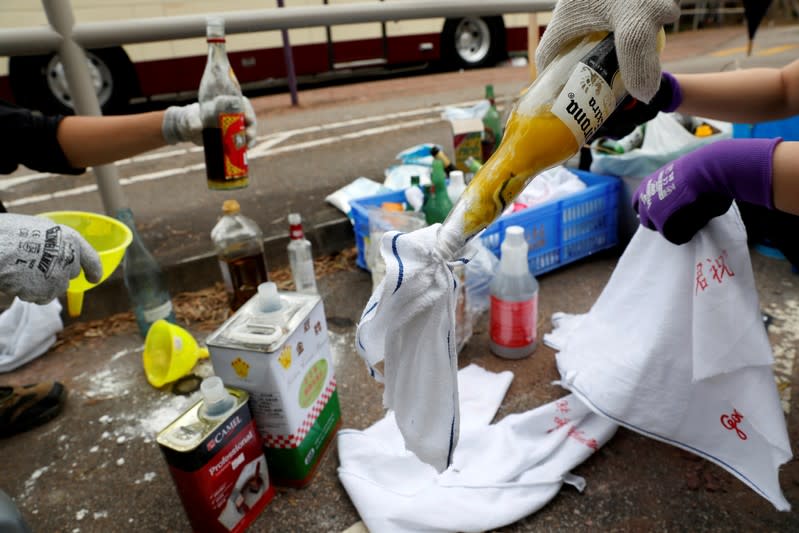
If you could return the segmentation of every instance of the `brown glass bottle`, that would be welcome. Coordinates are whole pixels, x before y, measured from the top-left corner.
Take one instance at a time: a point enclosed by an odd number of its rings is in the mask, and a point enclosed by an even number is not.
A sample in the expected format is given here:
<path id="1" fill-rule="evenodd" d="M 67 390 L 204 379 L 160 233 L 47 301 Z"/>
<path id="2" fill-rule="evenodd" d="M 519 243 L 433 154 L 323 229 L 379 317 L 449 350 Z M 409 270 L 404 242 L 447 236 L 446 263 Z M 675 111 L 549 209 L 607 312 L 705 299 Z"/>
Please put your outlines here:
<path id="1" fill-rule="evenodd" d="M 262 252 L 256 254 L 231 258 L 221 257 L 220 261 L 224 262 L 229 276 L 232 289 L 232 294 L 229 295 L 231 309 L 236 310 L 248 300 L 257 293 L 258 285 L 268 280 L 268 276 Z"/>

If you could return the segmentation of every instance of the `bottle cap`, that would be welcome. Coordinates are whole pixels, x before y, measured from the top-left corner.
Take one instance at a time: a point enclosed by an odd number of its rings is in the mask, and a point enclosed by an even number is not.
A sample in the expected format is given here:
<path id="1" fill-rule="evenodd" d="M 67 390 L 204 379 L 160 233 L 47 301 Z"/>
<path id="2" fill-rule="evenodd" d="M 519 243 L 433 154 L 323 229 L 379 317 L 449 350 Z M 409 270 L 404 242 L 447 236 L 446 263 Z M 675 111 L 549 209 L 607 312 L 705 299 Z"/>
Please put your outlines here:
<path id="1" fill-rule="evenodd" d="M 462 171 L 458 170 L 454 170 L 449 173 L 450 183 L 463 184 L 464 182 L 464 174 Z"/>
<path id="2" fill-rule="evenodd" d="M 207 38 L 220 38 L 224 39 L 225 35 L 225 22 L 223 17 L 219 16 L 212 16 L 214 15 L 206 17 L 206 32 Z"/>
<path id="3" fill-rule="evenodd" d="M 301 224 L 301 215 L 298 213 L 290 213 L 288 216 L 288 223 L 291 225 L 296 225 Z"/>
<path id="4" fill-rule="evenodd" d="M 224 200 L 222 208 L 223 213 L 227 215 L 234 214 L 240 212 L 240 205 L 237 200 L 232 199 Z"/>
<path id="5" fill-rule="evenodd" d="M 501 250 L 500 269 L 503 273 L 511 275 L 519 275 L 529 273 L 528 258 L 528 246 L 524 236 L 524 229 L 520 226 L 509 226 L 505 232 L 505 238 L 501 246 Z"/>
<path id="6" fill-rule="evenodd" d="M 279 311 L 282 306 L 279 294 L 277 289 L 277 285 L 273 282 L 263 282 L 258 287 L 258 295 L 260 302 L 260 309 L 264 312 L 270 312 Z"/>
<path id="7" fill-rule="evenodd" d="M 229 399 L 230 395 L 226 389 L 221 378 L 217 376 L 210 376 L 203 380 L 200 387 L 203 397 L 206 410 L 213 412 L 215 407 Z"/>
<path id="8" fill-rule="evenodd" d="M 506 229 L 505 239 L 509 246 L 518 247 L 516 246 L 526 245 L 524 238 L 524 229 L 520 226 L 511 226 Z"/>

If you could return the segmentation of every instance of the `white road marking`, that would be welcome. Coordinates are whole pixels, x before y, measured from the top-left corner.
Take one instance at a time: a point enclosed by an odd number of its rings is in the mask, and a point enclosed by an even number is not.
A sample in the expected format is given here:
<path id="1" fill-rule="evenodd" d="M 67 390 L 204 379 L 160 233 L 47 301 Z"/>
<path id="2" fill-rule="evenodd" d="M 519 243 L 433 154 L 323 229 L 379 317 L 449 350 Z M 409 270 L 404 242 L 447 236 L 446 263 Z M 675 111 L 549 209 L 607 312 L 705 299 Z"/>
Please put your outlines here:
<path id="1" fill-rule="evenodd" d="M 358 131 L 285 146 L 257 152 L 248 156 L 250 160 L 262 157 L 285 153 L 305 150 L 309 148 L 337 143 L 343 141 L 376 135 L 408 128 L 423 126 L 442 121 L 442 118 L 429 118 L 366 129 Z M 97 184 L 91 184 L 49 193 L 25 197 L 5 202 L 6 207 L 15 207 L 45 202 L 47 201 L 90 193 L 98 189 Z M 120 179 L 120 184 L 124 186 L 149 181 L 167 178 L 192 172 L 204 170 L 204 162 L 182 167 L 168 169 Z"/>

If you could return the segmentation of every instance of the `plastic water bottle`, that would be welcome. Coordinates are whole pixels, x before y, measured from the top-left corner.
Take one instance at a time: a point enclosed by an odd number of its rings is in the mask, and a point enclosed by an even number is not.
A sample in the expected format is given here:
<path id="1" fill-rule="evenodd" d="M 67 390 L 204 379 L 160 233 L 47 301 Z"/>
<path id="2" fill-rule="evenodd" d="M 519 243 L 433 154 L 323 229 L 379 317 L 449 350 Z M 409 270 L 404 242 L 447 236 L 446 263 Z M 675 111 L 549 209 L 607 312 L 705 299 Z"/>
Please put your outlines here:
<path id="1" fill-rule="evenodd" d="M 287 249 L 291 271 L 296 291 L 303 293 L 316 294 L 317 290 L 312 253 L 312 246 L 309 240 L 305 238 L 302 226 L 302 222 L 300 214 L 296 213 L 289 213 L 288 218 L 290 226 L 290 240 Z"/>
<path id="2" fill-rule="evenodd" d="M 268 274 L 263 245 L 263 234 L 256 222 L 241 214 L 239 202 L 231 199 L 223 202 L 223 215 L 211 231 L 211 237 L 217 253 L 222 277 L 224 282 L 231 309 L 235 311 L 256 293 L 260 284 L 268 280 Z"/>
<path id="3" fill-rule="evenodd" d="M 454 205 L 463 192 L 466 186 L 463 172 L 459 170 L 455 170 L 449 173 L 449 183 L 447 186 L 447 192 L 451 202 Z"/>
<path id="4" fill-rule="evenodd" d="M 173 323 L 177 323 L 165 277 L 157 261 L 147 249 L 137 231 L 135 221 L 131 209 L 124 208 L 118 211 L 117 218 L 128 226 L 133 235 L 133 239 L 125 254 L 123 261 L 123 277 L 141 335 L 145 338 L 151 325 L 159 319 L 163 319 Z"/>
<path id="5" fill-rule="evenodd" d="M 528 246 L 525 240 L 523 227 L 511 226 L 506 229 L 505 238 L 501 246 L 501 257 L 498 271 L 490 285 L 489 332 L 489 347 L 493 354 L 504 358 L 517 359 L 529 356 L 535 351 L 538 343 L 537 327 L 538 303 L 538 283 L 529 270 L 527 254 Z"/>

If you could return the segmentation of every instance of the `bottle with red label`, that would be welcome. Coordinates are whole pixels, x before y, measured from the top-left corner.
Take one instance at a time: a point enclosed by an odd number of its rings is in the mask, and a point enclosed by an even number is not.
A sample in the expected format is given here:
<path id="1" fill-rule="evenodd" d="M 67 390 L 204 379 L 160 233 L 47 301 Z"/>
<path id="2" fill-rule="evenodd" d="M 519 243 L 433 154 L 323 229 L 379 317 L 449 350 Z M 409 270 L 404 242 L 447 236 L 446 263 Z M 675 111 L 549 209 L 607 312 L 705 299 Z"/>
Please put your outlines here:
<path id="1" fill-rule="evenodd" d="M 198 97 L 203 125 L 203 138 L 208 188 L 214 190 L 228 190 L 248 187 L 247 142 L 243 95 L 226 53 L 224 19 L 220 17 L 207 17 L 208 58 L 199 88 Z"/>
<path id="2" fill-rule="evenodd" d="M 489 346 L 492 353 L 503 358 L 518 359 L 532 355 L 538 344 L 537 320 L 538 310 L 538 283 L 530 271 L 528 264 L 528 247 L 524 234 L 524 229 L 519 226 L 511 226 L 506 229 L 505 238 L 501 246 L 501 257 L 498 271 L 490 284 L 489 335 Z"/>

